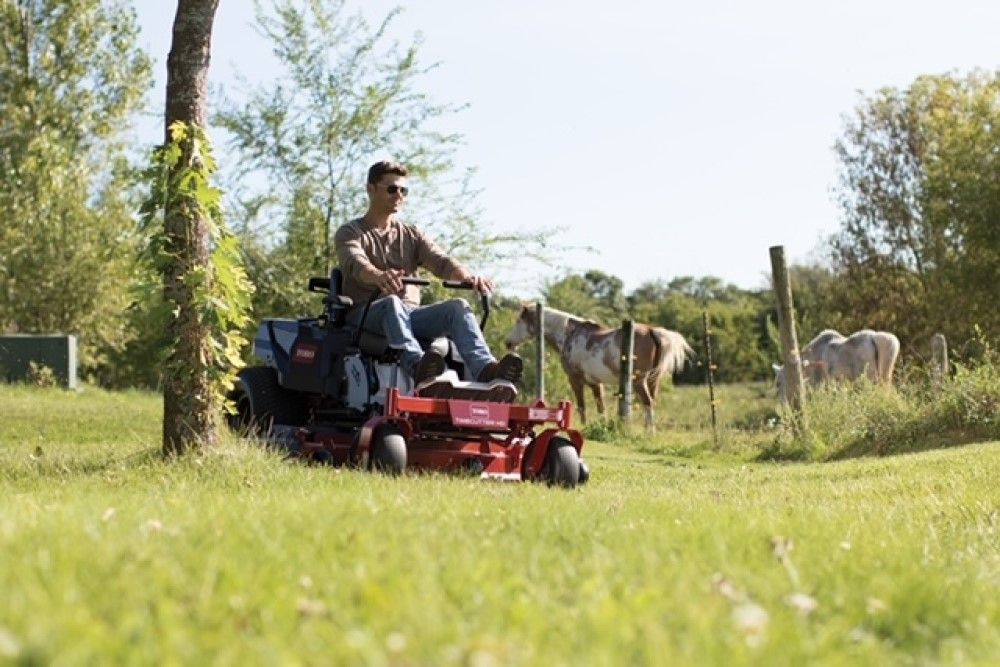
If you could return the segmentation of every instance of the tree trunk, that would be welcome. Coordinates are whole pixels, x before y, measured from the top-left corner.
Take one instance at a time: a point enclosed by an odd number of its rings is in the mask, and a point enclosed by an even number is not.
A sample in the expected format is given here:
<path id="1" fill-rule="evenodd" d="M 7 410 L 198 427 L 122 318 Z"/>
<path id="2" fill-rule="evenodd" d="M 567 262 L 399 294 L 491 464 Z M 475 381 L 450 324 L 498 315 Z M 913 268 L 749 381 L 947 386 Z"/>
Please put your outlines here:
<path id="1" fill-rule="evenodd" d="M 194 270 L 209 266 L 210 244 L 206 221 L 196 208 L 181 202 L 167 205 L 164 214 L 168 251 L 174 259 L 164 274 L 165 296 L 178 307 L 176 316 L 172 321 L 170 333 L 176 347 L 164 370 L 164 391 L 163 451 L 165 455 L 178 455 L 193 447 L 213 443 L 217 437 L 216 410 L 207 364 L 210 343 L 209 330 L 196 311 L 191 285 L 185 283 L 185 278 Z M 170 141 L 170 127 L 176 120 L 205 127 L 207 123 L 207 84 L 212 26 L 219 0 L 179 0 L 173 26 L 172 46 L 167 61 L 165 132 L 166 142 Z M 194 159 L 191 141 L 186 141 L 177 169 L 185 169 Z"/>

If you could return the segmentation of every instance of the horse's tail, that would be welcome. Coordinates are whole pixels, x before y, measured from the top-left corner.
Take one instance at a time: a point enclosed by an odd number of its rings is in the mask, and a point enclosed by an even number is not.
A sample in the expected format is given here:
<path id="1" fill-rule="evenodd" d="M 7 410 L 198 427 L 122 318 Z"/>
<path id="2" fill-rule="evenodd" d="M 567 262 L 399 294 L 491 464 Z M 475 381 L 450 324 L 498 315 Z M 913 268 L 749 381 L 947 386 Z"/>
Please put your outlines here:
<path id="1" fill-rule="evenodd" d="M 888 332 L 876 332 L 873 336 L 876 349 L 876 359 L 878 375 L 878 380 L 887 384 L 891 383 L 895 365 L 900 351 L 900 342 L 896 336 Z"/>
<path id="2" fill-rule="evenodd" d="M 650 331 L 652 335 L 652 339 L 656 347 L 656 358 L 654 366 L 658 376 L 672 375 L 681 371 L 688 360 L 694 358 L 695 352 L 680 333 L 660 327 L 652 327 Z"/>

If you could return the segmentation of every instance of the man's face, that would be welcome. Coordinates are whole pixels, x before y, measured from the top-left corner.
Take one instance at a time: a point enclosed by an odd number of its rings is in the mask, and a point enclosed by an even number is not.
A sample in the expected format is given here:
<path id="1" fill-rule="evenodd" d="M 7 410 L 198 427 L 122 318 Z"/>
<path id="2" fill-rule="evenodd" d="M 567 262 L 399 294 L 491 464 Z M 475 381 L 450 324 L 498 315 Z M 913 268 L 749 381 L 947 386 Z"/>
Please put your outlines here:
<path id="1" fill-rule="evenodd" d="M 384 174 L 376 184 L 368 184 L 367 189 L 371 208 L 375 213 L 390 214 L 398 213 L 404 206 L 408 189 L 407 177 L 391 174 Z"/>

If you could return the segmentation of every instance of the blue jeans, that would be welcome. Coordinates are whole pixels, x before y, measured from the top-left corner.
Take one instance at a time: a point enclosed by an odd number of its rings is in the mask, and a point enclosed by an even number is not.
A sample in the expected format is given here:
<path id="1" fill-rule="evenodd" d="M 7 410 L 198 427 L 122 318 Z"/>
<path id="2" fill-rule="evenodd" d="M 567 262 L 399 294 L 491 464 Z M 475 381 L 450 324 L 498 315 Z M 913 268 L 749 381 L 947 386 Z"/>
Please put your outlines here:
<path id="1" fill-rule="evenodd" d="M 484 367 L 495 360 L 489 349 L 469 304 L 463 299 L 453 299 L 429 305 L 416 307 L 405 303 L 397 296 L 393 295 L 376 300 L 371 304 L 365 322 L 365 330 L 381 334 L 386 337 L 389 346 L 401 352 L 401 367 L 412 375 L 416 365 L 424 353 L 417 338 L 429 340 L 445 335 L 453 341 L 472 378 L 476 378 Z M 348 321 L 355 326 L 360 322 L 363 308 L 358 308 L 349 316 Z"/>

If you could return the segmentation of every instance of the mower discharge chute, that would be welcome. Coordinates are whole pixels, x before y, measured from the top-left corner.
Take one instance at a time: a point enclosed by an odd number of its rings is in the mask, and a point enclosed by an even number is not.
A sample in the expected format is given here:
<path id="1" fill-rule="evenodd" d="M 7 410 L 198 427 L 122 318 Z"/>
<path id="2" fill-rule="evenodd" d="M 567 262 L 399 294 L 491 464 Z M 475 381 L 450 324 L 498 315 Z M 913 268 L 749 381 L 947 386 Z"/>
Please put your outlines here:
<path id="1" fill-rule="evenodd" d="M 540 400 L 527 405 L 514 403 L 518 389 L 501 378 L 484 383 L 469 380 L 465 365 L 451 340 L 420 341 L 425 349 L 434 349 L 446 357 L 447 371 L 415 387 L 412 378 L 398 366 L 398 352 L 388 347 L 384 338 L 363 328 L 371 298 L 357 328 L 346 323 L 346 313 L 355 304 L 341 293 L 341 272 L 334 268 L 329 278 L 315 277 L 308 281 L 308 291 L 325 293 L 323 313 L 315 318 L 263 320 L 254 338 L 254 354 L 263 363 L 240 370 L 232 396 L 237 412 L 229 418 L 231 427 L 256 434 L 295 455 L 315 461 L 400 473 L 407 469 L 474 473 L 486 478 L 541 481 L 571 487 L 587 482 L 590 472 L 580 456 L 583 444 L 582 434 L 571 428 L 572 404 L 563 401 L 551 407 Z M 489 316 L 489 296 L 482 295 L 483 327 Z M 470 290 L 469 284 L 445 280 L 445 287 Z M 404 277 L 405 284 L 426 286 L 429 280 Z"/>

